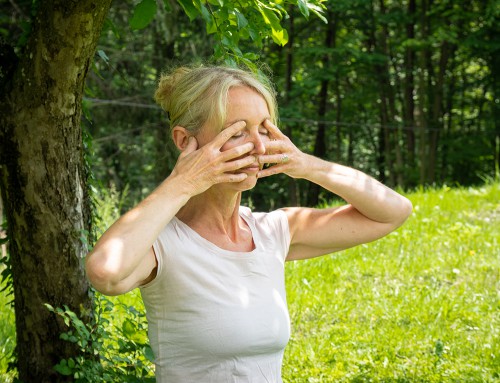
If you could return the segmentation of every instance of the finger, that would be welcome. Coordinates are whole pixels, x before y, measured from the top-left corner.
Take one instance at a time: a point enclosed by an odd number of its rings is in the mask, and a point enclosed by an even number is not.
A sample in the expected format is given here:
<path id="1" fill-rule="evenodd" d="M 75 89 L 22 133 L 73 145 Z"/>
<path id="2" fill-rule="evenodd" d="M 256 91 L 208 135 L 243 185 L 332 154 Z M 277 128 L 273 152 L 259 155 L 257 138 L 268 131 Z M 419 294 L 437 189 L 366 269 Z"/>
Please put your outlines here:
<path id="1" fill-rule="evenodd" d="M 223 152 L 221 152 L 221 157 L 223 161 L 227 161 L 235 158 L 240 157 L 250 152 L 254 148 L 254 144 L 252 142 L 248 142 L 246 143 L 238 146 Z"/>
<path id="2" fill-rule="evenodd" d="M 257 159 L 256 158 L 255 156 L 251 155 L 243 158 L 228 162 L 224 163 L 222 167 L 221 168 L 225 173 L 228 172 L 235 171 L 243 168 L 255 163 Z"/>
<path id="3" fill-rule="evenodd" d="M 275 125 L 268 119 L 267 118 L 264 122 L 264 127 L 272 134 L 270 135 L 278 139 L 281 139 L 286 137 L 279 129 L 279 128 Z"/>
<path id="4" fill-rule="evenodd" d="M 289 162 L 290 158 L 289 157 L 286 153 L 280 153 L 278 154 L 260 155 L 257 161 L 261 164 L 267 164 L 265 163 L 274 164 L 284 164 L 288 162 Z"/>
<path id="5" fill-rule="evenodd" d="M 225 183 L 229 182 L 233 183 L 237 182 L 241 182 L 248 178 L 248 174 L 244 173 L 223 173 L 216 177 L 216 183 Z"/>
<path id="6" fill-rule="evenodd" d="M 284 171 L 284 166 L 282 165 L 276 165 L 268 168 L 262 169 L 262 170 L 258 172 L 257 177 L 259 178 L 263 178 L 281 173 L 285 172 Z"/>
<path id="7" fill-rule="evenodd" d="M 244 121 L 238 121 L 224 129 L 216 136 L 212 142 L 219 149 L 234 135 L 238 132 L 242 130 L 246 127 L 246 122 Z"/>
<path id="8" fill-rule="evenodd" d="M 268 153 L 270 154 L 274 152 L 278 152 L 284 149 L 283 141 L 275 140 L 271 140 L 264 143 L 266 149 L 266 153 Z"/>

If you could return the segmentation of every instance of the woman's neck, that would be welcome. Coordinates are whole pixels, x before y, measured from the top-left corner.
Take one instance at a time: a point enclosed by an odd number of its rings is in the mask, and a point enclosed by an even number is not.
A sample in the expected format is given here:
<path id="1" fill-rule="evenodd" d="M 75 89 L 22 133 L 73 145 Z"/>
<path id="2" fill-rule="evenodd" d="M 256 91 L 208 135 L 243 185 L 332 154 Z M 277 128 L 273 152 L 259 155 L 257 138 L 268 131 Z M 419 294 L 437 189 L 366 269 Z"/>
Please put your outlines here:
<path id="1" fill-rule="evenodd" d="M 186 205 L 182 207 L 176 215 L 178 219 L 197 231 L 208 231 L 213 234 L 218 235 L 226 235 L 230 238 L 237 239 L 242 223 L 239 216 L 239 208 L 241 200 L 241 192 L 237 192 L 225 193 L 218 188 L 212 187 L 203 193 L 191 198 Z"/>

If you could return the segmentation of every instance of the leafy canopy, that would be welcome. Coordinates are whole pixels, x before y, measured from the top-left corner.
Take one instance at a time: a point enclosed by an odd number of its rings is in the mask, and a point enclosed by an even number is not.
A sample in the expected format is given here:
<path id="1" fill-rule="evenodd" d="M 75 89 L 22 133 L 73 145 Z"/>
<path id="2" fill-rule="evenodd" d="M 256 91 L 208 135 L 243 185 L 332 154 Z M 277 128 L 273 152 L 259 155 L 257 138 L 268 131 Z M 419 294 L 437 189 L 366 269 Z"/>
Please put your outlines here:
<path id="1" fill-rule="evenodd" d="M 250 67 L 254 67 L 253 61 L 259 58 L 257 54 L 250 52 L 243 53 L 239 47 L 240 40 L 251 40 L 256 48 L 261 48 L 264 39 L 270 36 L 276 44 L 283 46 L 288 42 L 288 33 L 281 23 L 288 17 L 287 6 L 298 6 L 301 13 L 307 20 L 312 12 L 327 24 L 327 20 L 323 15 L 325 0 L 284 0 L 271 1 L 249 0 L 177 0 L 191 21 L 201 17 L 205 22 L 208 34 L 213 34 L 217 35 L 214 51 L 214 59 L 223 59 L 229 63 L 241 61 Z M 132 29 L 143 29 L 152 22 L 157 12 L 157 5 L 156 0 L 141 0 L 136 6 L 129 23 Z M 164 0 L 165 8 L 170 11 L 170 4 L 168 0 Z"/>

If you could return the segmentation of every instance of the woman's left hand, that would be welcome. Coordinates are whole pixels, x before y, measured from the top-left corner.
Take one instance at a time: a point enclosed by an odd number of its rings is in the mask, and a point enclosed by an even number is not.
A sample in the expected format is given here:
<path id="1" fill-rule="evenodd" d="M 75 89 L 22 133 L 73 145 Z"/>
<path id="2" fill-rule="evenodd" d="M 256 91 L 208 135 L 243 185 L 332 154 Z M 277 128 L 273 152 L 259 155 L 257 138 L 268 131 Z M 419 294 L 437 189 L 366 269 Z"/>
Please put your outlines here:
<path id="1" fill-rule="evenodd" d="M 258 178 L 261 178 L 281 173 L 283 173 L 294 178 L 303 178 L 307 168 L 306 162 L 307 156 L 296 147 L 287 136 L 282 133 L 270 120 L 266 120 L 263 125 L 269 132 L 269 136 L 271 140 L 265 143 L 266 150 L 266 154 L 260 155 L 258 160 L 260 164 L 270 164 L 272 165 L 259 171 Z"/>

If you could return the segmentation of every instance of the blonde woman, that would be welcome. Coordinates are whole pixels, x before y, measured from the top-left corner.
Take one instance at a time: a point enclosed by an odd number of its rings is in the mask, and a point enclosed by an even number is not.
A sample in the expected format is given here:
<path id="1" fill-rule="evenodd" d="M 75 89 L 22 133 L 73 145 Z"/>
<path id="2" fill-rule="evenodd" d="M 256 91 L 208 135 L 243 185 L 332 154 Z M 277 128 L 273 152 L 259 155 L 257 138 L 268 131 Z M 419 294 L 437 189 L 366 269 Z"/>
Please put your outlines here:
<path id="1" fill-rule="evenodd" d="M 100 239 L 86 261 L 88 277 L 97 290 L 109 295 L 123 294 L 139 286 L 146 307 L 150 342 L 155 355 L 157 382 L 209 383 L 234 382 L 280 382 L 283 351 L 289 339 L 290 331 L 284 284 L 284 262 L 313 258 L 375 240 L 398 228 L 411 213 L 412 205 L 406 198 L 359 171 L 314 157 L 299 150 L 278 128 L 275 95 L 268 81 L 246 71 L 223 67 L 181 67 L 162 77 L 154 97 L 169 115 L 172 140 L 181 153 L 173 171 L 149 196 L 111 226 Z M 258 180 L 279 173 L 310 180 L 347 201 L 343 207 L 321 209 L 290 207 L 266 213 L 256 213 L 240 205 L 242 192 L 253 188 Z"/>

